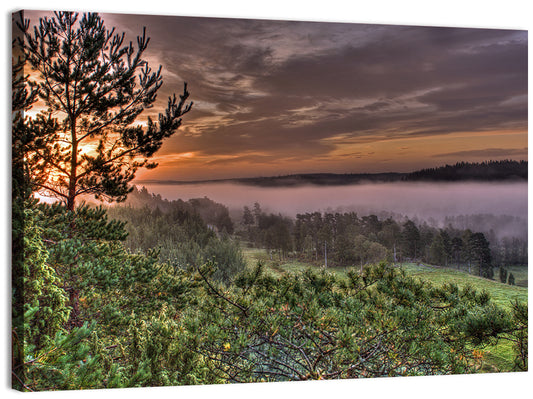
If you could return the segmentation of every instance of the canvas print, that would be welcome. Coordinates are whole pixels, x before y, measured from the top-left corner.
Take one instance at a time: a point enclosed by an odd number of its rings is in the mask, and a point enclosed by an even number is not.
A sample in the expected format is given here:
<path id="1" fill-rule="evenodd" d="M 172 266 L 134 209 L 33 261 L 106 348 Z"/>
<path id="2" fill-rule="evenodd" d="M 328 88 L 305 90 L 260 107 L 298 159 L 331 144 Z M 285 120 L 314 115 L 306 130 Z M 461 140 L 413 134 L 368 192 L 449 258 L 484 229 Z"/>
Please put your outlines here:
<path id="1" fill-rule="evenodd" d="M 12 387 L 20 391 L 37 391 L 343 379 L 528 371 L 527 104 L 528 31 L 512 30 L 44 11 L 27 10 L 13 13 L 12 94 Z"/>

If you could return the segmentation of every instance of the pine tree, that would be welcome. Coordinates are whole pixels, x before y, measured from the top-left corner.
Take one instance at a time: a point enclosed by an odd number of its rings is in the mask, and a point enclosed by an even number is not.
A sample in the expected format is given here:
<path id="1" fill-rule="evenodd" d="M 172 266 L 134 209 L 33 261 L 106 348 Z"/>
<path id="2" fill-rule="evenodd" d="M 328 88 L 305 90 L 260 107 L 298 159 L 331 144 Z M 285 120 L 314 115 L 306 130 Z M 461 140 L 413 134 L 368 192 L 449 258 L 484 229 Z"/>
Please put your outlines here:
<path id="1" fill-rule="evenodd" d="M 81 195 L 93 195 L 98 199 L 122 201 L 131 190 L 128 184 L 140 167 L 152 168 L 157 165 L 148 161 L 161 146 L 164 139 L 174 134 L 181 124 L 183 115 L 190 111 L 192 103 L 186 103 L 189 96 L 186 83 L 178 101 L 175 95 L 169 98 L 167 108 L 155 123 L 149 116 L 145 128 L 135 122 L 144 110 L 153 106 L 162 83 L 161 66 L 155 73 L 142 57 L 149 43 L 145 30 L 137 39 L 137 45 L 124 44 L 125 34 L 115 34 L 115 29 L 107 29 L 99 14 L 86 13 L 81 16 L 71 12 L 56 12 L 52 18 L 41 18 L 31 31 L 29 19 L 17 23 L 23 34 L 18 42 L 27 62 L 40 75 L 35 85 L 45 109 L 33 120 L 36 125 L 36 137 L 31 143 L 28 154 L 30 172 L 41 190 L 61 200 L 70 210 L 74 209 L 76 198 Z"/>
<path id="2" fill-rule="evenodd" d="M 504 267 L 500 266 L 499 269 L 499 278 L 501 283 L 505 284 L 507 281 L 507 271 Z"/>
<path id="3" fill-rule="evenodd" d="M 32 131 L 29 119 L 25 114 L 37 100 L 37 93 L 33 86 L 28 83 L 28 75 L 24 70 L 25 60 L 22 54 L 17 53 L 16 39 L 13 44 L 12 73 L 12 197 L 11 205 L 12 229 L 12 328 L 13 346 L 12 350 L 13 386 L 17 386 L 19 379 L 24 379 L 23 370 L 25 338 L 23 334 L 25 327 L 24 322 L 27 309 L 25 305 L 31 302 L 31 299 L 24 297 L 24 288 L 28 281 L 28 276 L 24 274 L 28 268 L 24 261 L 28 254 L 26 253 L 28 244 L 39 245 L 29 239 L 31 235 L 28 231 L 28 217 L 25 210 L 28 200 L 31 194 L 31 186 L 25 160 L 25 156 L 27 145 L 32 139 Z M 14 31 L 12 36 L 16 37 L 20 32 Z M 34 260 L 37 265 L 41 266 L 40 261 Z"/>
<path id="4" fill-rule="evenodd" d="M 404 255 L 413 259 L 417 258 L 419 254 L 420 244 L 420 232 L 416 225 L 410 220 L 404 223 L 402 233 L 402 246 L 404 251 Z"/>
<path id="5" fill-rule="evenodd" d="M 253 212 L 255 223 L 257 225 L 262 214 L 262 212 L 260 204 L 257 202 L 254 203 Z"/>
<path id="6" fill-rule="evenodd" d="M 452 253 L 452 245 L 451 240 L 448 233 L 444 230 L 440 230 L 434 237 L 429 250 L 430 257 L 432 261 L 440 265 L 448 266 L 448 262 L 451 257 Z"/>
<path id="7" fill-rule="evenodd" d="M 242 221 L 243 225 L 247 226 L 248 227 L 254 224 L 254 217 L 249 207 L 245 206 L 244 205 L 243 212 Z"/>
<path id="8" fill-rule="evenodd" d="M 470 241 L 469 245 L 471 249 L 472 253 L 471 254 L 474 261 L 478 263 L 478 276 L 493 279 L 492 261 L 490 245 L 483 233 L 478 232 L 474 233 L 470 236 Z"/>

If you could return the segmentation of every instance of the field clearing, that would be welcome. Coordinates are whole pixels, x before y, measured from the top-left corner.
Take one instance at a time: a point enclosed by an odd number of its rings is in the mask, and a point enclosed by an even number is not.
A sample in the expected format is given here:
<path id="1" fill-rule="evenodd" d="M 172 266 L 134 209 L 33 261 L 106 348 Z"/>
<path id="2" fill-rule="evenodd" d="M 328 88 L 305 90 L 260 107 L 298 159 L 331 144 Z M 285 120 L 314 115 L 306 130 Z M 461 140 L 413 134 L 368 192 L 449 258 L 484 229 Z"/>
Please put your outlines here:
<path id="1" fill-rule="evenodd" d="M 419 265 L 412 263 L 408 263 L 400 266 L 409 274 L 422 280 L 426 280 L 438 285 L 449 283 L 455 284 L 461 288 L 471 285 L 474 289 L 488 292 L 495 304 L 507 310 L 511 310 L 511 303 L 515 300 L 523 301 L 527 303 L 528 299 L 528 289 L 524 287 L 512 286 L 496 281 L 489 280 L 476 276 L 470 275 L 464 272 L 449 268 L 423 265 Z M 495 345 L 491 345 L 484 348 L 484 357 L 485 361 L 482 370 L 486 372 L 503 371 L 508 371 L 513 369 L 513 359 L 514 359 L 512 342 L 501 340 Z M 517 280 L 521 279 L 527 281 L 527 267 L 520 267 L 516 266 L 509 269 L 514 275 Z"/>
<path id="2" fill-rule="evenodd" d="M 496 280 L 490 280 L 469 274 L 463 271 L 451 268 L 412 263 L 405 263 L 400 266 L 408 275 L 439 285 L 450 283 L 456 284 L 460 289 L 469 286 L 479 291 L 487 291 L 496 305 L 511 311 L 511 303 L 515 300 L 528 302 L 528 288 L 503 284 Z M 248 266 L 255 266 L 259 260 L 265 267 L 265 271 L 275 276 L 290 272 L 300 272 L 310 268 L 318 268 L 316 265 L 293 259 L 280 260 L 276 255 L 272 254 L 272 260 L 267 250 L 255 248 L 242 248 Z M 514 357 L 512 343 L 501 339 L 496 345 L 491 345 L 484 348 L 484 360 L 482 371 L 487 372 L 512 371 Z M 515 266 L 508 269 L 514 274 L 517 281 L 527 281 L 528 267 Z M 342 276 L 351 268 L 330 267 L 329 271 Z M 355 267 L 358 271 L 360 267 Z"/>
<path id="3" fill-rule="evenodd" d="M 497 305 L 509 308 L 511 302 L 515 300 L 528 301 L 528 289 L 524 287 L 514 286 L 503 284 L 496 280 L 491 280 L 468 274 L 462 271 L 451 268 L 424 265 L 420 265 L 413 263 L 406 263 L 401 266 L 409 275 L 432 282 L 433 284 L 440 285 L 447 283 L 452 283 L 457 285 L 458 287 L 463 288 L 469 285 L 478 290 L 485 290 L 490 294 L 492 299 Z M 527 279 L 527 267 L 515 267 L 510 269 L 516 277 L 519 272 L 522 279 Z"/>
<path id="4" fill-rule="evenodd" d="M 511 301 L 518 300 L 527 302 L 528 298 L 528 289 L 524 287 L 514 286 L 503 284 L 496 280 L 490 280 L 466 273 L 463 271 L 450 268 L 421 264 L 409 263 L 405 263 L 400 266 L 407 274 L 420 279 L 429 281 L 434 284 L 439 285 L 450 283 L 456 284 L 458 287 L 463 288 L 469 285 L 478 290 L 484 290 L 488 292 L 495 303 L 509 309 Z M 318 268 L 313 264 L 289 258 L 284 260 L 279 260 L 278 256 L 273 254 L 271 259 L 267 251 L 263 249 L 253 248 L 243 248 L 243 252 L 248 266 L 253 266 L 260 260 L 266 267 L 266 271 L 274 275 L 278 275 L 287 272 L 299 272 L 311 268 Z M 516 266 L 508 269 L 515 275 L 516 279 L 527 280 L 528 268 Z M 337 274 L 344 275 L 350 268 L 330 267 L 328 270 Z M 359 270 L 359 265 L 354 268 Z"/>

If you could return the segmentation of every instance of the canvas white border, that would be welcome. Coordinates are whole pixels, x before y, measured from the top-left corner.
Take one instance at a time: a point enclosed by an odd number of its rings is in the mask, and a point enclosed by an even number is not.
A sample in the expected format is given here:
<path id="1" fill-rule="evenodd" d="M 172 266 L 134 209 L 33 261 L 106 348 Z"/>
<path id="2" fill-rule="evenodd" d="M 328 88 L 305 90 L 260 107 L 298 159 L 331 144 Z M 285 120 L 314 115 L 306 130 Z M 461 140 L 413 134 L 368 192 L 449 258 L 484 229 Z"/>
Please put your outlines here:
<path id="1" fill-rule="evenodd" d="M 143 2 L 94 0 L 80 3 L 63 0 L 28 0 L 15 3 L 2 2 L 4 39 L 1 43 L 4 60 L 0 65 L 3 70 L 1 84 L 3 96 L 1 109 L 4 132 L 1 136 L 0 213 L 1 238 L 0 242 L 4 273 L 1 286 L 2 312 L 0 332 L 1 336 L 0 391 L 9 398 L 20 393 L 10 390 L 10 305 L 9 282 L 11 278 L 9 263 L 10 241 L 10 182 L 11 178 L 9 152 L 11 143 L 9 123 L 10 119 L 10 46 L 11 12 L 23 9 L 69 10 L 145 14 L 274 19 L 339 22 L 469 27 L 530 30 L 533 22 L 530 0 L 434 0 L 364 0 L 273 0 L 258 2 L 247 0 L 202 0 L 188 1 L 166 0 L 152 0 Z M 531 372 L 515 373 L 429 377 L 419 377 L 289 383 L 249 384 L 226 386 L 175 387 L 40 393 L 39 398 L 91 398 L 97 395 L 102 399 L 120 396 L 141 398 L 146 395 L 162 397 L 231 398 L 282 398 L 289 397 L 322 398 L 336 397 L 385 398 L 464 398 L 468 397 L 499 398 L 514 394 L 522 395 L 532 391 Z"/>

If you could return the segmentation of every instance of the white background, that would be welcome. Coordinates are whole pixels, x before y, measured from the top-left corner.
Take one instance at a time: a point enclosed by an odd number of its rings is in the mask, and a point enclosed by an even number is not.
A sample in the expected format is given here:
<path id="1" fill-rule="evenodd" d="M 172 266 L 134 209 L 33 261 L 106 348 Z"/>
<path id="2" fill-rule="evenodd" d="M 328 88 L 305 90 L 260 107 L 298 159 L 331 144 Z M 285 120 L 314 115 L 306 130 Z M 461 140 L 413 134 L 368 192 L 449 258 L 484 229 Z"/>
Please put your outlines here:
<path id="1" fill-rule="evenodd" d="M 3 38 L 1 42 L 2 50 L 1 109 L 3 125 L 0 146 L 0 202 L 1 250 L 2 258 L 1 293 L 0 390 L 11 397 L 19 394 L 10 389 L 10 223 L 10 182 L 11 178 L 10 157 L 10 78 L 11 12 L 23 9 L 65 10 L 174 15 L 344 22 L 516 29 L 529 30 L 533 21 L 531 2 L 527 0 L 371 0 L 364 1 L 350 0 L 272 0 L 259 2 L 251 0 L 204 0 L 172 1 L 150 0 L 141 2 L 127 1 L 93 0 L 89 2 L 78 2 L 59 0 L 28 0 L 15 3 L 3 1 L 2 28 Z M 141 398 L 145 396 L 212 398 L 239 398 L 250 397 L 279 399 L 287 397 L 334 398 L 357 397 L 380 398 L 505 398 L 517 395 L 523 397 L 532 394 L 531 373 L 518 373 L 450 376 L 436 377 L 416 377 L 294 383 L 251 384 L 224 386 L 182 387 L 41 393 L 39 397 L 78 398 L 128 396 Z"/>

